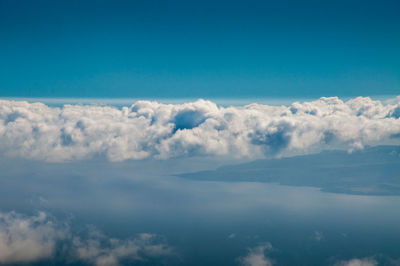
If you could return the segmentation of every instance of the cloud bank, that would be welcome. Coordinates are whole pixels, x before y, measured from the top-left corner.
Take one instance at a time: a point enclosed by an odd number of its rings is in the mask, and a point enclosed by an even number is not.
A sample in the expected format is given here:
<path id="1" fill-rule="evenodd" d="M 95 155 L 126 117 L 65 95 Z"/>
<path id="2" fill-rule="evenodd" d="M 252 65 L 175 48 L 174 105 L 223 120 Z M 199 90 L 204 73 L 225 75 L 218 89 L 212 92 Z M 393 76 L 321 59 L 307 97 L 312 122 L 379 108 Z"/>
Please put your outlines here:
<path id="1" fill-rule="evenodd" d="M 175 255 L 174 249 L 167 245 L 163 239 L 153 234 L 142 233 L 135 238 L 125 239 L 109 238 L 95 229 L 91 229 L 85 236 L 73 234 L 70 230 L 68 224 L 60 224 L 45 213 L 41 211 L 38 215 L 32 216 L 26 216 L 14 212 L 4 213 L 0 213 L 0 264 L 6 264 L 31 263 L 41 261 L 67 260 L 71 262 L 84 262 L 90 265 L 103 266 L 111 266 L 120 265 L 121 261 L 129 263 Z"/>
<path id="2" fill-rule="evenodd" d="M 129 107 L 117 108 L 109 106 L 66 105 L 61 108 L 52 108 L 40 103 L 0 100 L 0 152 L 9 156 L 48 161 L 69 161 L 103 156 L 112 161 L 134 160 L 147 158 L 166 159 L 175 157 L 198 156 L 227 156 L 239 158 L 255 158 L 281 156 L 333 148 L 359 149 L 366 145 L 393 144 L 400 144 L 400 97 L 385 102 L 359 97 L 345 102 L 336 97 L 332 97 L 304 103 L 296 102 L 288 106 L 274 106 L 255 104 L 237 107 L 221 107 L 212 102 L 203 100 L 181 104 L 165 104 L 148 101 L 138 101 Z"/>

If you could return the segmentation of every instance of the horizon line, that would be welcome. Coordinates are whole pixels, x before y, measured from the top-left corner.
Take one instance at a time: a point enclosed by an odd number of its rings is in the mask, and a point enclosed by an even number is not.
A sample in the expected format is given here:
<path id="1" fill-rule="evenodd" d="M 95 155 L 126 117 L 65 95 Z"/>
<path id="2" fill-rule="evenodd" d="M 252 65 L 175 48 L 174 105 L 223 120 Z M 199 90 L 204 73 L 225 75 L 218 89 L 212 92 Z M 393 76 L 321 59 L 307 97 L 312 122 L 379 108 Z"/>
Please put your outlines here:
<path id="1" fill-rule="evenodd" d="M 211 101 L 219 105 L 246 105 L 254 103 L 272 105 L 289 105 L 294 102 L 305 102 L 314 101 L 324 97 L 337 97 L 342 100 L 345 101 L 359 97 L 368 97 L 374 100 L 386 101 L 400 97 L 400 95 L 379 95 L 363 96 L 347 96 L 346 97 L 334 96 L 306 97 L 136 97 L 138 98 L 130 97 L 51 97 L 6 97 L 0 96 L 0 100 L 25 101 L 30 103 L 39 102 L 49 105 L 81 104 L 88 105 L 94 104 L 119 106 L 127 104 L 132 104 L 138 101 L 154 101 L 167 104 L 180 104 L 190 102 L 194 102 L 198 100 L 204 100 Z"/>

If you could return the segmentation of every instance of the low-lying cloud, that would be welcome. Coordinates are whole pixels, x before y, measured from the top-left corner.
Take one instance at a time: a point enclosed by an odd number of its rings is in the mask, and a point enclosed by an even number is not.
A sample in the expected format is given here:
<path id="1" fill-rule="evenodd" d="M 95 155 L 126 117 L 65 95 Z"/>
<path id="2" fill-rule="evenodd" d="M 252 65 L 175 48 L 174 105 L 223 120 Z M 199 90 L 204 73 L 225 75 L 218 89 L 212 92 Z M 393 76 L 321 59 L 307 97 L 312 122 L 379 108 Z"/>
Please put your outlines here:
<path id="1" fill-rule="evenodd" d="M 238 259 L 240 265 L 245 266 L 270 266 L 274 265 L 273 261 L 264 254 L 268 251 L 270 251 L 273 249 L 271 244 L 268 242 L 263 244 L 262 244 L 253 248 L 249 248 L 248 253 L 247 255 Z"/>
<path id="2" fill-rule="evenodd" d="M 374 258 L 370 258 L 369 257 L 365 258 L 356 258 L 349 260 L 345 261 L 341 261 L 335 264 L 335 266 L 377 266 L 378 264 L 378 263 Z"/>
<path id="3" fill-rule="evenodd" d="M 226 156 L 242 158 L 270 157 L 303 153 L 333 148 L 359 149 L 367 145 L 400 144 L 400 97 L 385 102 L 359 97 L 345 102 L 336 97 L 332 97 L 304 103 L 296 102 L 288 106 L 274 106 L 255 104 L 238 107 L 221 107 L 212 102 L 203 100 L 181 104 L 165 104 L 149 101 L 139 101 L 128 107 L 119 108 L 108 106 L 96 106 L 66 105 L 61 108 L 53 108 L 40 103 L 0 100 L 0 151 L 10 156 L 49 161 L 69 161 L 104 156 L 111 161 L 135 160 L 149 158 L 164 159 L 189 156 Z"/>
<path id="4" fill-rule="evenodd" d="M 80 237 L 74 237 L 72 243 L 72 257 L 76 258 L 96 266 L 105 266 L 109 265 L 111 266 L 120 265 L 120 261 L 123 260 L 129 264 L 139 261 L 144 261 L 149 258 L 159 258 L 165 256 L 170 256 L 174 254 L 173 249 L 163 242 L 159 242 L 159 237 L 153 234 L 140 234 L 137 238 L 125 240 L 114 238 L 108 238 L 99 232 L 95 231 L 90 233 L 89 238 L 83 239 Z"/>
<path id="5" fill-rule="evenodd" d="M 0 212 L 0 264 L 5 264 L 32 263 L 40 261 L 55 261 L 59 259 L 63 261 L 76 262 L 84 262 L 90 265 L 103 266 L 111 266 L 120 265 L 121 260 L 129 264 L 140 261 L 176 255 L 173 249 L 161 238 L 153 234 L 140 234 L 136 237 L 127 239 L 109 238 L 96 229 L 91 229 L 84 235 L 77 235 L 71 232 L 67 224 L 61 224 L 43 212 L 33 216 L 26 216 L 13 212 L 4 213 Z"/>
<path id="6" fill-rule="evenodd" d="M 25 217 L 14 212 L 8 213 L 0 213 L 0 264 L 21 263 L 31 262 L 49 258 L 53 255 L 57 239 L 65 238 L 65 230 L 59 230 L 53 222 L 49 220 L 46 214 L 42 212 L 37 215 L 37 216 Z"/>

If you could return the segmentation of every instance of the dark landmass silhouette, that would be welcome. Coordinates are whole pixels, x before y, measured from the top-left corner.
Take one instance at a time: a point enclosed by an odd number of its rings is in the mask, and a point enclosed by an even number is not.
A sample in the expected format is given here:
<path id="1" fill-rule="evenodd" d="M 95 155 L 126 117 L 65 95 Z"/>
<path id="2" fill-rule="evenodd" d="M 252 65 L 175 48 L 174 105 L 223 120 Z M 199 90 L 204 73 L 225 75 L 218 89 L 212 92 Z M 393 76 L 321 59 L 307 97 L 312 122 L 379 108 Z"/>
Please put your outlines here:
<path id="1" fill-rule="evenodd" d="M 323 191 L 330 192 L 363 195 L 400 195 L 400 146 L 378 146 L 376 147 L 370 147 L 350 153 L 341 150 L 325 151 L 318 154 L 307 155 L 276 159 L 269 159 L 257 160 L 247 163 L 242 164 L 225 166 L 209 171 L 203 171 L 179 174 L 180 177 L 188 179 L 204 181 L 243 182 L 268 182 L 291 186 L 303 186 L 318 187 Z"/>

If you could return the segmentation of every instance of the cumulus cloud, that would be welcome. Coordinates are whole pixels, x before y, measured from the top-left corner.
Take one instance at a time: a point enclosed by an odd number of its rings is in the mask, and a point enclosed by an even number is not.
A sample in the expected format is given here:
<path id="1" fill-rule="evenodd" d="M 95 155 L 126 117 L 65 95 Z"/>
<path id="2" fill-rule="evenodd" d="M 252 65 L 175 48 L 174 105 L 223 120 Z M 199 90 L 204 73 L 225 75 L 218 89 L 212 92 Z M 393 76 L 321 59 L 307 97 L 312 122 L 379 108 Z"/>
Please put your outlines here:
<path id="1" fill-rule="evenodd" d="M 338 262 L 335 266 L 374 266 L 378 265 L 378 263 L 375 259 L 371 258 L 361 258 L 363 259 L 353 258 L 355 259 L 350 259 L 352 260 Z"/>
<path id="2" fill-rule="evenodd" d="M 25 216 L 14 212 L 4 213 L 0 213 L 0 264 L 31 263 L 43 260 L 55 260 L 59 256 L 64 256 L 58 259 L 74 262 L 79 261 L 98 266 L 115 265 L 119 265 L 122 260 L 129 263 L 168 256 L 176 255 L 174 251 L 163 239 L 156 235 L 147 233 L 141 234 L 134 238 L 125 239 L 113 238 L 109 238 L 97 230 L 93 229 L 89 230 L 85 236 L 73 234 L 67 224 L 60 224 L 45 213 L 41 211 L 38 215 L 32 216 Z"/>
<path id="3" fill-rule="evenodd" d="M 235 107 L 221 107 L 212 102 L 203 100 L 181 104 L 165 104 L 149 101 L 138 101 L 129 107 L 117 108 L 109 106 L 96 106 L 66 105 L 61 108 L 52 108 L 40 103 L 0 100 L 0 150 L 3 154 L 39 160 L 54 161 L 76 160 L 104 156 L 113 161 L 150 158 L 165 159 L 173 157 L 192 156 L 230 156 L 251 158 L 269 156 L 280 156 L 339 147 L 351 150 L 361 148 L 366 145 L 377 145 L 387 143 L 400 144 L 400 97 L 387 102 L 375 101 L 367 97 L 359 97 L 345 102 L 336 97 L 332 97 L 304 103 L 296 102 L 288 106 L 272 106 L 257 104 Z"/>
<path id="4" fill-rule="evenodd" d="M 25 217 L 14 212 L 8 213 L 0 213 L 0 263 L 3 264 L 31 262 L 49 258 L 53 255 L 57 239 L 61 238 L 65 236 L 65 230 L 59 230 L 56 226 L 48 217 L 45 213 L 41 212 L 36 216 L 29 217 Z"/>
<path id="5" fill-rule="evenodd" d="M 238 259 L 239 263 L 244 266 L 272 266 L 273 264 L 272 260 L 265 256 L 265 252 L 272 250 L 272 246 L 271 244 L 267 242 L 267 243 L 249 249 L 247 255 Z"/>

